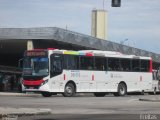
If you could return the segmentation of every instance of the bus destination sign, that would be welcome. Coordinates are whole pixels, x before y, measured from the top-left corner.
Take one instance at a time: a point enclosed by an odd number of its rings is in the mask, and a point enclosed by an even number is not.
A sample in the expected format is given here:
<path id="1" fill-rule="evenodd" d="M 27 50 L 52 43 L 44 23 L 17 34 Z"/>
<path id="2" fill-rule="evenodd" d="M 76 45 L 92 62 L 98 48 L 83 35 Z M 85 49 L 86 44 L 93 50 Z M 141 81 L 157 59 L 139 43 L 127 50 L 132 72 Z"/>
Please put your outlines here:
<path id="1" fill-rule="evenodd" d="M 46 56 L 47 54 L 47 52 L 45 51 L 27 51 L 26 54 L 26 56 L 34 57 L 35 56 Z"/>

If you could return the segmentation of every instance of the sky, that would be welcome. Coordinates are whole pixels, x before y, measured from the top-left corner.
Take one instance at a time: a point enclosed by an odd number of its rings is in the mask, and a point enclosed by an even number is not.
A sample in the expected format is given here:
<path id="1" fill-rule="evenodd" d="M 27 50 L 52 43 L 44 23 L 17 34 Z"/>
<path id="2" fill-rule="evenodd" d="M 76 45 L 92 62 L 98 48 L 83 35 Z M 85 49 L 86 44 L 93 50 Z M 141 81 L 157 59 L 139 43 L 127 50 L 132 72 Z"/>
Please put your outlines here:
<path id="1" fill-rule="evenodd" d="M 88 35 L 91 35 L 91 11 L 94 9 L 103 9 L 103 0 L 0 0 L 0 28 L 14 28 L 19 27 L 17 28 L 42 27 L 57 27 L 66 29 L 80 33 Z M 108 22 L 107 31 L 108 36 L 106 40 L 112 41 L 118 43 L 124 42 L 125 45 L 127 45 L 138 48 L 153 52 L 160 54 L 160 0 L 121 0 L 121 7 L 111 7 L 111 0 L 104 0 L 104 8 L 107 12 L 107 24 Z"/>

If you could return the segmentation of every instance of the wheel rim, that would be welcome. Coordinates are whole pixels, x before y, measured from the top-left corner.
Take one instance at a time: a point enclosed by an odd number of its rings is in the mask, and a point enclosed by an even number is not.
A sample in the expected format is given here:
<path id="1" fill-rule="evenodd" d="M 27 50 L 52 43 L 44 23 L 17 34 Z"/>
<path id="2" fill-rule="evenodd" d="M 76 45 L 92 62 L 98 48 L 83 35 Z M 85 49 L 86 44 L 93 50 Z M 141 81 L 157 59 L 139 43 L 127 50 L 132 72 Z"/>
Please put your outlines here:
<path id="1" fill-rule="evenodd" d="M 66 90 L 67 94 L 72 94 L 73 92 L 72 88 L 70 86 L 66 86 Z"/>
<path id="2" fill-rule="evenodd" d="M 125 87 L 121 85 L 120 86 L 120 94 L 123 95 L 125 94 Z"/>

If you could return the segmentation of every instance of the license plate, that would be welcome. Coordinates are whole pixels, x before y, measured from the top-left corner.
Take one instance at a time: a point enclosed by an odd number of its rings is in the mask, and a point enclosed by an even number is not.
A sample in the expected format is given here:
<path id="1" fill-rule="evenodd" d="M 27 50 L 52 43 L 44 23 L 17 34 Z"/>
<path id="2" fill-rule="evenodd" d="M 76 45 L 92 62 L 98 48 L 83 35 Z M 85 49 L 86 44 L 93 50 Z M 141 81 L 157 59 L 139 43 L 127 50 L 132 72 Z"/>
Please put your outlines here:
<path id="1" fill-rule="evenodd" d="M 29 89 L 34 89 L 34 87 L 29 87 Z"/>

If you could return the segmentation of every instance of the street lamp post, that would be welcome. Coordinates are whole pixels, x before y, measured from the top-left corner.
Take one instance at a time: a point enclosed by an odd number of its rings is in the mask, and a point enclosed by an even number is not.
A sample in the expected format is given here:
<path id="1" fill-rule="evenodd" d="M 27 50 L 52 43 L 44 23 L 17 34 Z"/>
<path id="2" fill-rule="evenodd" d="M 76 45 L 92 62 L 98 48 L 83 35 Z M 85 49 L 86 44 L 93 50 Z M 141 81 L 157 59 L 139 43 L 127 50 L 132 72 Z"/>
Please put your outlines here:
<path id="1" fill-rule="evenodd" d="M 129 40 L 130 39 L 126 39 L 121 41 L 120 40 L 120 44 L 124 45 L 125 42 Z"/>
<path id="2" fill-rule="evenodd" d="M 104 4 L 105 0 L 103 0 L 103 9 L 104 11 L 104 6 L 105 2 Z"/>

